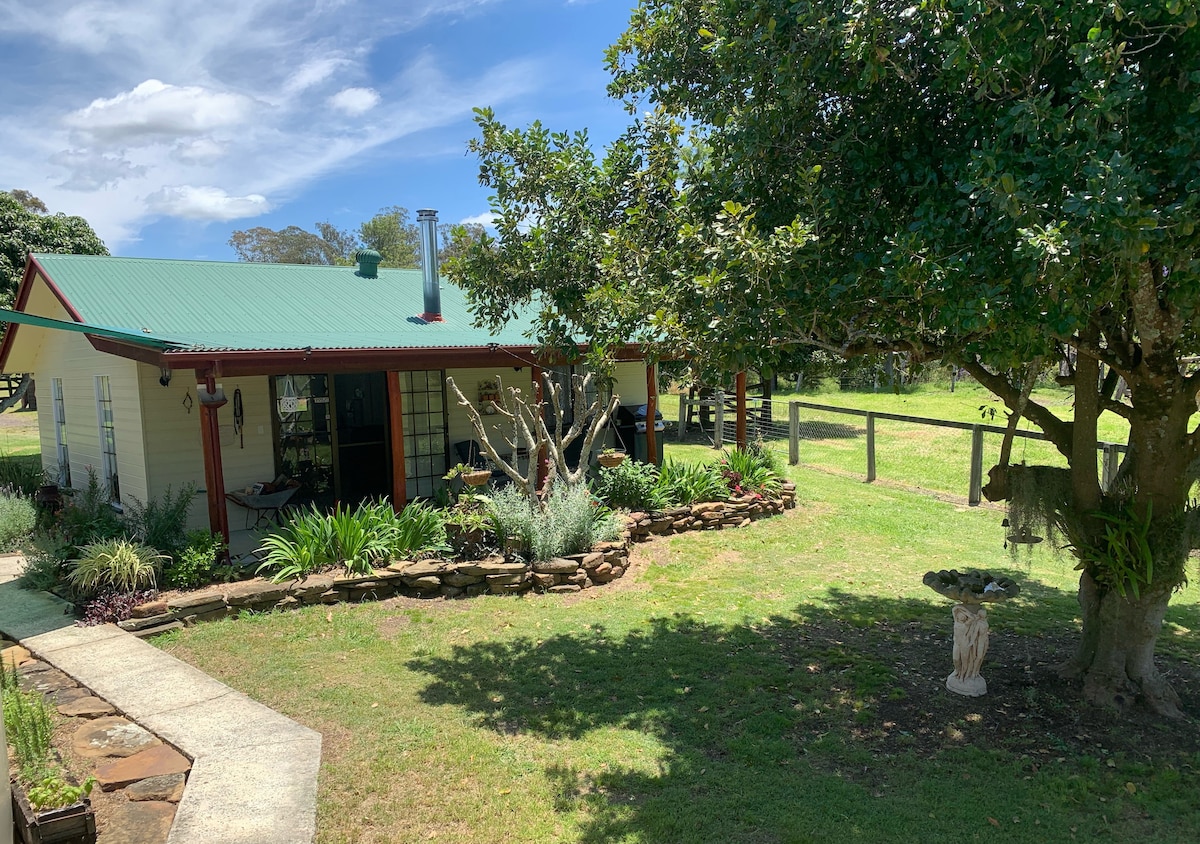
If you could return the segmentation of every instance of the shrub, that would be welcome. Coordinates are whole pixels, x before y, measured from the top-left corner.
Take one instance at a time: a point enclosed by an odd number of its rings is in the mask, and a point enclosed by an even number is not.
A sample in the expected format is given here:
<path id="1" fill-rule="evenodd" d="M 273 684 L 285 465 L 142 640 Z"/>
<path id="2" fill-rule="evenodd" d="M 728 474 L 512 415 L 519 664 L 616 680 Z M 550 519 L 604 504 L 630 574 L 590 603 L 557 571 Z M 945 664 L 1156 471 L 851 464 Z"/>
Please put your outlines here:
<path id="1" fill-rule="evenodd" d="M 124 539 L 96 542 L 81 548 L 80 556 L 74 563 L 67 577 L 68 581 L 84 595 L 95 596 L 105 591 L 128 592 L 155 586 L 159 569 L 166 558 L 155 549 Z"/>
<path id="2" fill-rule="evenodd" d="M 388 556 L 399 556 L 445 547 L 445 535 L 440 516 L 425 505 L 412 504 L 397 516 L 386 502 L 362 503 L 353 511 L 339 507 L 331 514 L 325 514 L 313 507 L 298 514 L 276 534 L 266 537 L 260 550 L 267 554 L 258 571 L 276 569 L 271 578 L 277 582 L 303 576 L 329 566 L 342 565 L 352 574 L 365 574 L 370 572 L 374 563 Z"/>
<path id="3" fill-rule="evenodd" d="M 196 530 L 186 534 L 184 547 L 165 565 L 163 576 L 165 585 L 170 588 L 189 589 L 225 578 L 219 562 L 224 557 L 225 545 L 222 537 L 205 530 Z"/>
<path id="4" fill-rule="evenodd" d="M 728 488 L 723 477 L 715 466 L 677 461 L 668 459 L 663 464 L 659 471 L 658 485 L 662 498 L 670 504 L 687 505 L 704 502 L 722 500 L 728 497 Z"/>
<path id="5" fill-rule="evenodd" d="M 779 493 L 782 482 L 778 474 L 766 465 L 760 456 L 749 450 L 734 449 L 725 453 L 716 464 L 728 487 L 730 493 L 737 495 L 754 494 L 765 496 L 775 496 Z"/>
<path id="6" fill-rule="evenodd" d="M 26 497 L 32 497 L 42 485 L 47 483 L 46 474 L 42 467 L 40 455 L 12 455 L 0 454 L 0 487 L 9 488 Z"/>
<path id="7" fill-rule="evenodd" d="M 173 557 L 186 547 L 188 540 L 186 525 L 190 508 L 196 493 L 195 485 L 187 482 L 175 494 L 169 485 L 161 497 L 142 502 L 130 495 L 130 502 L 126 506 L 126 532 L 133 538 Z"/>
<path id="8" fill-rule="evenodd" d="M 44 547 L 35 544 L 32 550 L 27 550 L 25 554 L 25 563 L 19 581 L 21 588 L 51 591 L 59 586 L 65 578 L 67 561 Z"/>
<path id="9" fill-rule="evenodd" d="M 9 489 L 0 491 L 0 550 L 10 550 L 33 532 L 37 522 L 37 509 L 31 501 Z"/>
<path id="10" fill-rule="evenodd" d="M 544 561 L 552 558 L 586 551 L 598 542 L 615 537 L 619 530 L 613 517 L 583 484 L 573 485 L 557 484 L 544 500 L 540 511 L 533 512 L 532 533 L 529 549 L 534 561 Z"/>
<path id="11" fill-rule="evenodd" d="M 98 541 L 115 539 L 124 535 L 125 528 L 118 514 L 113 508 L 107 491 L 102 488 L 94 468 L 89 466 L 87 470 L 87 484 L 66 500 L 57 520 L 56 531 L 65 545 L 75 548 Z"/>
<path id="12" fill-rule="evenodd" d="M 133 608 L 154 599 L 157 593 L 152 590 L 139 590 L 130 592 L 106 592 L 85 603 L 81 626 L 92 626 L 107 623 L 116 623 L 131 618 Z"/>
<path id="13" fill-rule="evenodd" d="M 501 546 L 514 550 L 528 552 L 532 545 L 534 529 L 533 525 L 535 511 L 524 492 L 515 485 L 510 485 L 497 490 L 490 498 L 487 508 Z"/>
<path id="14" fill-rule="evenodd" d="M 3 697 L 4 725 L 8 743 L 12 750 L 19 778 L 24 782 L 33 782 L 47 773 L 50 764 L 51 740 L 53 725 L 49 709 L 39 692 L 27 692 L 19 688 L 15 666 L 11 671 L 0 669 L 0 684 Z"/>
<path id="15" fill-rule="evenodd" d="M 656 510 L 668 505 L 664 490 L 658 486 L 658 470 L 654 465 L 626 459 L 615 467 L 601 467 L 592 484 L 592 492 L 610 507 L 632 510 Z"/>

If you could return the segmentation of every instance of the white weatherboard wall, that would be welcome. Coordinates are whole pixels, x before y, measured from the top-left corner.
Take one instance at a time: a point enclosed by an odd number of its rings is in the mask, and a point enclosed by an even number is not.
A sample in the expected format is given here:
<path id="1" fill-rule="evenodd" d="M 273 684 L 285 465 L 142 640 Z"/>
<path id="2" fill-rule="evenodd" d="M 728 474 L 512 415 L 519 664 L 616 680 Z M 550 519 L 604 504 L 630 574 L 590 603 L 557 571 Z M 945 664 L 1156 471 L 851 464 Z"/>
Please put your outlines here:
<path id="1" fill-rule="evenodd" d="M 128 501 L 131 495 L 145 501 L 147 496 L 146 459 L 142 436 L 142 419 L 139 407 L 137 363 L 96 351 L 84 335 L 78 333 L 20 325 L 17 341 L 21 351 L 9 361 L 13 371 L 31 371 L 44 386 L 43 393 L 48 408 L 50 379 L 61 378 L 66 422 L 66 440 L 70 454 L 72 485 L 77 489 L 86 484 L 88 467 L 92 467 L 103 482 L 100 432 L 95 383 L 96 376 L 108 376 L 112 400 L 118 476 L 122 498 Z M 32 314 L 72 322 L 65 309 L 39 277 L 32 287 L 26 311 Z M 39 429 L 43 467 L 56 474 L 58 470 L 54 414 L 48 411 L 39 414 Z"/>
<path id="2" fill-rule="evenodd" d="M 459 369 L 445 371 L 447 377 L 451 377 L 467 399 L 475 406 L 479 406 L 479 385 L 480 381 L 501 379 L 506 395 L 509 387 L 519 387 L 527 398 L 533 395 L 530 368 L 524 368 L 515 372 L 512 367 L 497 368 Z M 446 396 L 448 416 L 447 422 L 451 464 L 458 463 L 458 456 L 454 450 L 455 443 L 466 440 L 478 440 L 467 410 L 459 405 L 457 397 L 447 385 Z M 511 435 L 512 428 L 498 416 L 487 416 L 486 421 L 490 435 L 493 430 L 506 436 Z M 501 440 L 497 438 L 492 440 L 499 449 Z"/>
<path id="3" fill-rule="evenodd" d="M 170 384 L 164 388 L 159 382 L 160 370 L 145 364 L 138 364 L 141 410 L 144 419 L 145 445 L 151 495 L 160 496 L 169 488 L 176 490 L 190 482 L 200 491 L 205 488 L 199 402 L 197 398 L 195 371 L 189 370 L 172 373 Z M 217 410 L 220 436 L 225 491 L 239 491 L 254 483 L 272 481 L 275 474 L 268 378 L 264 376 L 219 379 L 229 402 Z M 206 496 L 198 493 L 189 515 L 189 528 L 209 528 Z M 234 432 L 234 394 L 241 388 L 245 427 L 240 437 Z M 240 507 L 227 504 L 230 528 L 236 530 L 242 527 L 245 513 Z M 191 395 L 191 411 L 187 409 L 185 399 Z"/>

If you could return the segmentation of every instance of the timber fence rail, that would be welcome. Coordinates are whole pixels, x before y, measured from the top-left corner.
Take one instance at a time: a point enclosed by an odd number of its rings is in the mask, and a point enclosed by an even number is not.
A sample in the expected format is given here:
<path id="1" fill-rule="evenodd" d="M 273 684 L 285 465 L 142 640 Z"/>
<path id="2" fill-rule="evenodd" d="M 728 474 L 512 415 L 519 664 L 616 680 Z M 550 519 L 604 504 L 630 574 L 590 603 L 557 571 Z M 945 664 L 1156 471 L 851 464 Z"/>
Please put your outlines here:
<path id="1" fill-rule="evenodd" d="M 789 401 L 788 406 L 788 424 L 789 464 L 796 465 L 800 462 L 801 410 L 807 410 L 865 418 L 865 471 L 867 483 L 877 480 L 876 453 L 876 421 L 882 420 L 966 431 L 971 432 L 970 469 L 968 501 L 971 506 L 977 506 L 982 500 L 984 441 L 984 434 L 1004 435 L 1006 427 L 979 423 L 971 423 L 833 406 L 801 401 Z M 1120 455 L 1127 451 L 1127 446 L 1119 443 L 1099 442 L 1096 446 L 1102 457 L 1101 481 L 1106 490 L 1116 475 L 1120 462 Z M 1014 436 L 1028 440 L 1049 441 L 1043 432 L 1016 430 Z"/>

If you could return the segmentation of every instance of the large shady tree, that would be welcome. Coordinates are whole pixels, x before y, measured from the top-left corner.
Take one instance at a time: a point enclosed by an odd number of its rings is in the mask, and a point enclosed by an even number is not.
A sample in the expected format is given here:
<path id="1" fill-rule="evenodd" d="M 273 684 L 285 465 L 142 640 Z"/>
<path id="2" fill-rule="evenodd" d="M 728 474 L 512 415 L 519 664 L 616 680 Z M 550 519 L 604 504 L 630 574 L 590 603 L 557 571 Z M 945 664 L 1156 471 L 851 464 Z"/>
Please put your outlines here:
<path id="1" fill-rule="evenodd" d="M 878 0 L 643 0 L 609 57 L 613 92 L 644 116 L 598 161 L 582 137 L 508 129 L 481 112 L 481 181 L 492 187 L 500 237 L 461 259 L 453 269 L 474 292 L 484 321 L 501 319 L 511 306 L 541 294 L 543 333 L 612 339 L 615 326 L 640 325 L 643 338 L 726 365 L 765 364 L 803 343 L 851 355 L 890 350 L 957 363 L 1043 430 L 1071 467 L 1059 475 L 996 467 L 988 492 L 1039 514 L 1079 562 L 1082 629 L 1078 652 L 1062 671 L 1081 680 L 1087 699 L 1120 708 L 1139 703 L 1163 714 L 1178 715 L 1178 698 L 1154 665 L 1155 644 L 1169 599 L 1184 582 L 1193 521 L 1189 497 L 1200 448 L 1194 417 L 1200 379 L 1189 359 L 1200 352 L 1196 323 L 1200 292 L 1200 41 L 1195 2 L 1046 0 L 889 2 Z M 1067 421 L 1029 398 L 1028 385 L 1041 361 L 1071 360 L 1075 415 Z M 1108 412 L 1129 420 L 1129 450 L 1117 482 L 1102 490 L 1096 467 L 1097 419 Z M 1117 399 L 1119 377 L 1130 389 Z"/>

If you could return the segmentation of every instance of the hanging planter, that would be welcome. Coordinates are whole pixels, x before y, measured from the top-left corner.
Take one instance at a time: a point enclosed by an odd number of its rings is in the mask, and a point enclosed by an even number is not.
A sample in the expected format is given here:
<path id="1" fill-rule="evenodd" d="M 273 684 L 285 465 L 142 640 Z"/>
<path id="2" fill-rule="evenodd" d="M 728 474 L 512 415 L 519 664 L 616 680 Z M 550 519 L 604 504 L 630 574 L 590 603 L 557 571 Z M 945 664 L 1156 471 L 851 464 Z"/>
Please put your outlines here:
<path id="1" fill-rule="evenodd" d="M 611 468 L 618 466 L 625 460 L 626 456 L 625 452 L 615 451 L 603 452 L 597 456 L 597 460 L 602 467 Z"/>
<path id="2" fill-rule="evenodd" d="M 472 487 L 479 487 L 487 484 L 491 477 L 491 472 L 487 470 L 478 470 L 461 473 L 461 476 L 465 484 Z"/>

